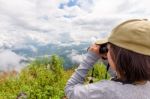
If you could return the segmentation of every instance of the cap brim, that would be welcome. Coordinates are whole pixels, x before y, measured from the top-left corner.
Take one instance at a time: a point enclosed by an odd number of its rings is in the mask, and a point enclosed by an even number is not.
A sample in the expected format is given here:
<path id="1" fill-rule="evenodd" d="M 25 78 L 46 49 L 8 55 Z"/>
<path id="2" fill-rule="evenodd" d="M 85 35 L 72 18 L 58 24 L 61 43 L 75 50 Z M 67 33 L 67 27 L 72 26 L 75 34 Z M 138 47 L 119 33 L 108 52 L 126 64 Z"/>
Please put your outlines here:
<path id="1" fill-rule="evenodd" d="M 95 42 L 95 44 L 103 44 L 108 42 L 108 38 L 102 38 L 104 39 L 100 39 Z"/>

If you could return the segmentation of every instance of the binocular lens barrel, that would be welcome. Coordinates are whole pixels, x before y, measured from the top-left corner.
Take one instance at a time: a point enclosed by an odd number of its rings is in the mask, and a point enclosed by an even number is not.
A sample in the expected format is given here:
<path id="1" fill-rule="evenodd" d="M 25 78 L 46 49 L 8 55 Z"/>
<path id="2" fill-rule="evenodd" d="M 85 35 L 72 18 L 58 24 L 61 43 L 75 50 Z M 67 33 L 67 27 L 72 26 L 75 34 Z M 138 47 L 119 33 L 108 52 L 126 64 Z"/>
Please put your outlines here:
<path id="1" fill-rule="evenodd" d="M 99 53 L 102 54 L 104 54 L 108 52 L 107 44 L 103 44 L 101 45 L 100 46 Z"/>

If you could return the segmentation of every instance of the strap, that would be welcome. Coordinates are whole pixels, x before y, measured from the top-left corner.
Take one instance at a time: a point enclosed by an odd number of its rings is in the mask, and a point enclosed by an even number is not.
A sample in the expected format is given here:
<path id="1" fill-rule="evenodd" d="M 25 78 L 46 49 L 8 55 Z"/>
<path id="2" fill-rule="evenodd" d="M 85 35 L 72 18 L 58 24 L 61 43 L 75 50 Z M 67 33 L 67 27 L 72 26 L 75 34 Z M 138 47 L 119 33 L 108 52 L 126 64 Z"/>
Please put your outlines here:
<path id="1" fill-rule="evenodd" d="M 109 63 L 108 62 L 105 75 L 105 79 L 107 79 L 108 75 L 107 74 L 110 67 Z"/>
<path id="2" fill-rule="evenodd" d="M 89 82 L 89 83 L 93 83 L 93 79 L 94 75 L 93 76 L 94 72 L 94 66 L 92 70 L 91 78 Z"/>

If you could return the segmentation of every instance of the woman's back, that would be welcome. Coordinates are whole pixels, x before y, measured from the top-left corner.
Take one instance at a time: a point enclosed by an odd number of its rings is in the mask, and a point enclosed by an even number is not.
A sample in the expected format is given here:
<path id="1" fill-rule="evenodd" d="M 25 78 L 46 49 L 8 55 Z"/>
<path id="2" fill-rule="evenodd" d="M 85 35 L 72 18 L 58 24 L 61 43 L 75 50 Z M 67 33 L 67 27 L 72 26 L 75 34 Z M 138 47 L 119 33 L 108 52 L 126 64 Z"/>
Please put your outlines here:
<path id="1" fill-rule="evenodd" d="M 83 86 L 81 87 L 86 87 L 81 90 L 83 91 L 81 92 L 84 96 L 84 91 L 83 89 L 85 89 L 85 93 L 87 93 L 87 90 L 89 94 L 88 95 L 86 98 L 87 99 L 150 99 L 150 83 L 149 81 L 146 83 L 142 85 L 141 84 L 137 85 L 129 84 L 124 84 L 120 82 L 111 81 L 107 80 L 103 80 L 105 81 L 101 81 L 93 84 L 90 84 L 85 86 L 87 87 Z M 77 99 L 81 99 L 81 95 L 79 98 L 75 98 Z M 86 96 L 82 97 L 82 99 L 85 97 Z M 79 91 L 78 89 L 77 91 Z"/>

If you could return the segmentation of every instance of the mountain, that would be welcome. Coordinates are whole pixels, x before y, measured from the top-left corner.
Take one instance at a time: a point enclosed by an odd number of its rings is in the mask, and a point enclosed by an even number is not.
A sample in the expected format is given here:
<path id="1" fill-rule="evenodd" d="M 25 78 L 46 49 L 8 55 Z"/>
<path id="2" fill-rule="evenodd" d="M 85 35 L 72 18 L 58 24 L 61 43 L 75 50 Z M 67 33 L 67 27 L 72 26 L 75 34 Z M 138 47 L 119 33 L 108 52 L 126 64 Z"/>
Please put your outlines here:
<path id="1" fill-rule="evenodd" d="M 34 44 L 26 45 L 28 47 L 17 48 L 13 48 L 12 51 L 19 55 L 23 56 L 27 59 L 29 60 L 34 59 L 39 57 L 50 56 L 53 54 L 57 54 L 58 55 L 64 59 L 64 64 L 65 68 L 69 68 L 74 65 L 77 64 L 79 64 L 80 58 L 78 58 L 83 56 L 81 55 L 86 53 L 86 50 L 90 43 L 88 42 L 70 42 L 72 41 L 68 42 L 54 43 L 45 44 L 47 45 Z M 28 62 L 26 59 L 25 62 Z M 77 58 L 74 56 L 78 56 Z M 23 61 L 24 63 L 24 60 Z"/>

